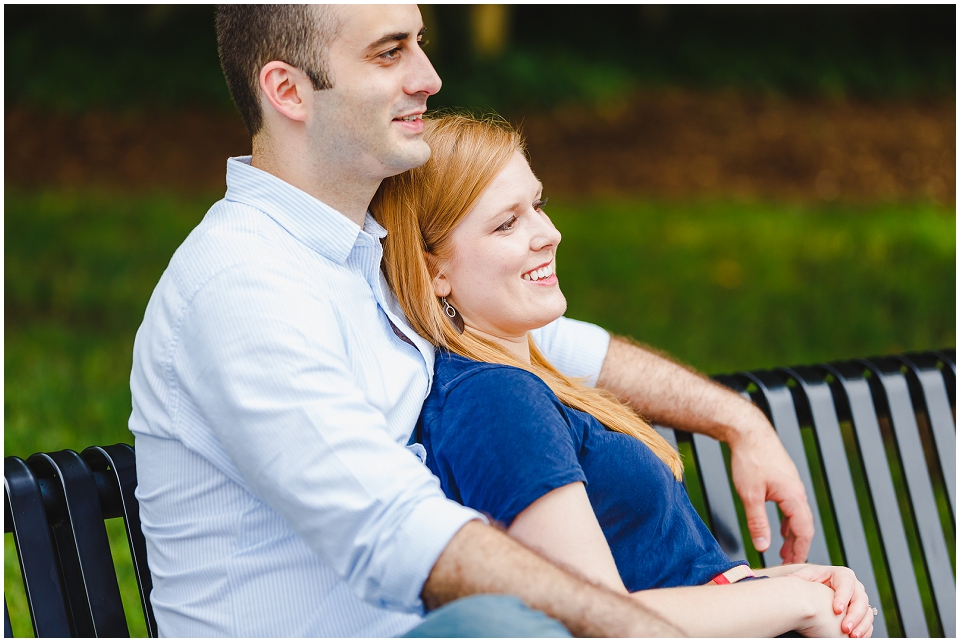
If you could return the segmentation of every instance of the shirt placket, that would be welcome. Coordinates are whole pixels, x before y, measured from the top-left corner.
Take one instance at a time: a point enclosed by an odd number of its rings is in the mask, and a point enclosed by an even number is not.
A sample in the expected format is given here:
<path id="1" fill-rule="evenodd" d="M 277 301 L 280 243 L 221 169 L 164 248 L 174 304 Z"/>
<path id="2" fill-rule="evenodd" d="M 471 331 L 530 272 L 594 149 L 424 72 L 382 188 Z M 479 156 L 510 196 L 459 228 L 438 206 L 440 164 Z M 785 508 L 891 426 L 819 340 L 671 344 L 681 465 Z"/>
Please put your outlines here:
<path id="1" fill-rule="evenodd" d="M 395 316 L 387 302 L 380 275 L 380 269 L 383 249 L 380 241 L 365 231 L 361 231 L 358 240 L 358 245 L 362 251 L 359 256 L 359 263 L 363 270 L 363 276 L 371 288 L 379 308 L 386 317 L 400 340 L 416 351 L 425 374 L 427 383 L 424 394 L 429 390 L 432 380 L 432 363 L 428 361 L 422 350 L 413 339 L 406 335 L 409 330 L 405 322 Z"/>

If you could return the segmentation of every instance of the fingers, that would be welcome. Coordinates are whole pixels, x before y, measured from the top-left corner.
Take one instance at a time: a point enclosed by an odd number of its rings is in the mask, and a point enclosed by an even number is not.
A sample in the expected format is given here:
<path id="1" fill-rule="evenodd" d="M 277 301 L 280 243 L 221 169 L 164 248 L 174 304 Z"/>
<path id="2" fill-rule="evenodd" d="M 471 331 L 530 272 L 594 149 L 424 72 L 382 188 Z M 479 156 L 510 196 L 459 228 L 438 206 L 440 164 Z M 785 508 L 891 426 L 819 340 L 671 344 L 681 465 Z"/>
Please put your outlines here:
<path id="1" fill-rule="evenodd" d="M 793 552 L 795 545 L 795 537 L 790 528 L 790 518 L 785 515 L 780 524 L 780 532 L 783 542 L 779 554 L 785 564 L 805 562 L 805 560 L 795 560 Z"/>
<path id="2" fill-rule="evenodd" d="M 760 552 L 766 551 L 770 544 L 770 529 L 765 508 L 765 502 L 762 494 L 759 499 L 755 499 L 746 497 L 743 498 L 747 524 L 748 528 L 754 548 Z"/>
<path id="3" fill-rule="evenodd" d="M 874 628 L 873 624 L 875 617 L 871 606 L 866 612 L 864 616 L 857 624 L 850 633 L 848 637 L 855 638 L 863 638 L 872 636 Z"/>
<path id="4" fill-rule="evenodd" d="M 867 607 L 867 599 L 862 585 L 851 572 L 849 581 L 836 576 L 833 585 L 835 592 L 833 604 L 834 612 L 839 615 L 847 609 L 848 615 L 841 628 L 847 633 L 851 632 L 855 623 L 860 620 L 853 617 L 859 615 L 859 605 L 861 601 L 865 611 Z M 859 586 L 860 594 L 854 595 Z M 852 611 L 847 607 L 857 607 Z M 863 597 L 858 602 L 854 600 Z"/>
<path id="5" fill-rule="evenodd" d="M 784 538 L 784 545 L 781 551 L 781 557 L 785 563 L 797 563 L 804 562 L 807 558 L 814 531 L 813 516 L 801 484 L 798 491 L 778 503 L 785 518 L 781 524 L 781 532 Z"/>
<path id="6" fill-rule="evenodd" d="M 845 605 L 847 609 L 847 613 L 841 625 L 841 630 L 849 634 L 853 637 L 862 637 L 862 635 L 872 624 L 874 617 L 872 608 L 869 604 L 865 589 L 861 582 L 857 581 L 852 583 L 848 582 L 843 583 L 844 588 L 850 585 L 852 596 L 849 600 L 849 606 Z M 854 635 L 858 631 L 861 635 Z"/>

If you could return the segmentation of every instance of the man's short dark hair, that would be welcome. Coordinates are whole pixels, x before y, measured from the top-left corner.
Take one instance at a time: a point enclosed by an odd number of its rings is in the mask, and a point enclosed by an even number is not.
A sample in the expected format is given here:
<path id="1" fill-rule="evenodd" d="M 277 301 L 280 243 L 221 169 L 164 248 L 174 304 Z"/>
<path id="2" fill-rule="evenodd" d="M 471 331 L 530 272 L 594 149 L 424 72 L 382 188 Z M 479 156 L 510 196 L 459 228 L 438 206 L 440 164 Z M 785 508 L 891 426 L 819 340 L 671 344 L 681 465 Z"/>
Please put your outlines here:
<path id="1" fill-rule="evenodd" d="M 264 121 L 260 98 L 259 75 L 264 65 L 275 60 L 285 62 L 303 71 L 310 79 L 315 90 L 327 89 L 333 86 L 325 62 L 326 49 L 338 30 L 338 20 L 332 7 L 313 5 L 218 5 L 216 17 L 217 40 L 221 64 L 230 93 L 252 137 L 260 131 Z"/>

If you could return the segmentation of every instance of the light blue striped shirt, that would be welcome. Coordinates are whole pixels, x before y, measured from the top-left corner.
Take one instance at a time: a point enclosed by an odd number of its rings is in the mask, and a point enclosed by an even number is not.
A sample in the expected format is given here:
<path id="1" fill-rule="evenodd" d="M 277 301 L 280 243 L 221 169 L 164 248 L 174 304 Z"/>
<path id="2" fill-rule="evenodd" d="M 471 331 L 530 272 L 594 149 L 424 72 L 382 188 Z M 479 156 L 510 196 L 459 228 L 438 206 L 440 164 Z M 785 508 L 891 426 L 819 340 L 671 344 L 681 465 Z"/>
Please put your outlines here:
<path id="1" fill-rule="evenodd" d="M 423 464 L 421 446 L 406 447 L 432 380 L 434 348 L 410 329 L 380 270 L 382 228 L 368 214 L 363 229 L 311 196 L 252 166 L 247 156 L 227 162 L 227 192 L 177 250 L 152 295 L 135 342 L 131 383 L 133 410 L 128 427 L 135 434 L 140 512 L 154 586 L 151 597 L 161 635 L 181 637 L 230 636 L 395 636 L 415 626 L 423 614 L 420 591 L 437 558 L 460 526 L 479 515 L 445 498 L 436 479 Z M 610 338 L 598 327 L 564 319 L 537 332 L 538 345 L 567 374 L 596 378 Z"/>

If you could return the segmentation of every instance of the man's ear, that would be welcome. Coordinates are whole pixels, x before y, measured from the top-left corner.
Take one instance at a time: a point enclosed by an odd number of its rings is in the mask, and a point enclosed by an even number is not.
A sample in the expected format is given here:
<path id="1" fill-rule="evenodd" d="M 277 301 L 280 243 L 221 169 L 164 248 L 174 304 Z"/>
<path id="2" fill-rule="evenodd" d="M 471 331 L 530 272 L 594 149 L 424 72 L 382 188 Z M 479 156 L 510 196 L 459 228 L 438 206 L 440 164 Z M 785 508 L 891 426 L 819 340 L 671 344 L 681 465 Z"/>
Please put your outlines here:
<path id="1" fill-rule="evenodd" d="M 299 69 L 281 61 L 271 61 L 260 69 L 259 82 L 262 96 L 265 100 L 275 111 L 292 120 L 301 122 L 306 120 L 313 94 L 312 83 L 305 73 Z"/>

